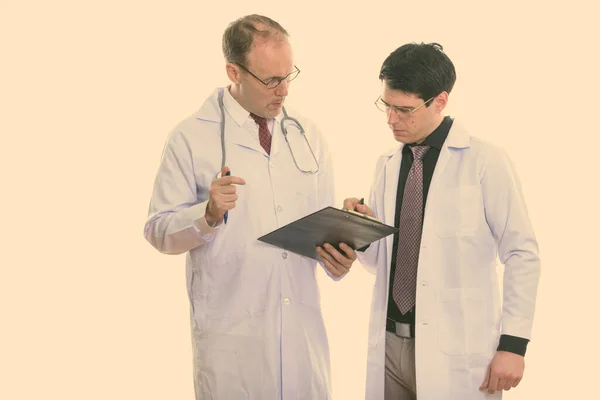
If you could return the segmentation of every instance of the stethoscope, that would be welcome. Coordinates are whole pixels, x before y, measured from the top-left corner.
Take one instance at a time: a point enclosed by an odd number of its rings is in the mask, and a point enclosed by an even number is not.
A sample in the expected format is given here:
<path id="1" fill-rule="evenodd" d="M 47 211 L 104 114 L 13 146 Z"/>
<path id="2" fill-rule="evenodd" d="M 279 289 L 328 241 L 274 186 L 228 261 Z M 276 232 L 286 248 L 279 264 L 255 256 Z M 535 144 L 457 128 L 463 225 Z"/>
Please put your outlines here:
<path id="1" fill-rule="evenodd" d="M 281 121 L 281 129 L 297 169 L 304 173 L 308 173 L 315 174 L 319 169 L 319 164 L 309 143 L 306 137 L 305 132 L 301 124 L 297 119 L 288 116 L 285 107 L 283 107 L 283 111 L 284 117 Z M 309 148 L 317 167 L 317 170 L 305 170 L 299 167 L 288 139 L 287 134 L 287 129 L 284 125 L 288 120 L 294 123 L 305 140 Z M 221 138 L 222 158 L 221 171 L 225 165 L 226 161 L 225 138 L 225 114 L 223 101 L 224 89 L 222 89 L 219 94 L 218 99 L 218 103 L 221 115 Z"/>

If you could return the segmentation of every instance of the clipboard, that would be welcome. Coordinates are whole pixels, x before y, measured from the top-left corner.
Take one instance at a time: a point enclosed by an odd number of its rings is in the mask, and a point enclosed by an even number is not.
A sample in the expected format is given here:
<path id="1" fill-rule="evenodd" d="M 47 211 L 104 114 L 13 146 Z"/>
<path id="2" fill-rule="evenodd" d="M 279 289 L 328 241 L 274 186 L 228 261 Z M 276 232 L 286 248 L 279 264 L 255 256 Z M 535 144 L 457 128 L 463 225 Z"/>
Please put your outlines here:
<path id="1" fill-rule="evenodd" d="M 276 246 L 294 253 L 314 259 L 322 262 L 321 256 L 316 252 L 316 247 L 328 243 L 335 247 L 341 254 L 345 254 L 338 245 L 343 242 L 355 250 L 360 249 L 391 234 L 396 233 L 399 229 L 385 224 L 376 219 L 352 210 L 340 209 L 329 206 L 290 223 L 258 238 L 259 241 Z"/>

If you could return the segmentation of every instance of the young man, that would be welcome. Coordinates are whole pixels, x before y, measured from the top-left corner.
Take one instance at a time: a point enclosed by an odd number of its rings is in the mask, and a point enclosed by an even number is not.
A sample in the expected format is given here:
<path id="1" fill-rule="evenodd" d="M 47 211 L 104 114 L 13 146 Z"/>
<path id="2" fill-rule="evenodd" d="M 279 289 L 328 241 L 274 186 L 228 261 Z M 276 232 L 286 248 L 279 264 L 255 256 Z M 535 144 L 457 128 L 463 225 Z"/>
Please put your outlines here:
<path id="1" fill-rule="evenodd" d="M 321 311 L 314 261 L 260 242 L 257 238 L 290 222 L 334 203 L 334 190 L 331 158 L 324 138 L 312 122 L 291 110 L 285 110 L 301 123 L 315 158 L 295 123 L 285 123 L 290 145 L 284 139 L 281 123 L 290 81 L 298 75 L 286 31 L 276 22 L 264 16 L 250 15 L 233 22 L 224 33 L 223 46 L 230 86 L 216 89 L 196 114 L 178 124 L 168 138 L 154 186 L 145 233 L 147 240 L 163 254 L 187 254 L 187 282 L 191 311 L 194 360 L 194 380 L 197 399 L 330 399 L 329 349 Z M 341 245 L 344 255 L 327 245 L 319 249 L 327 272 L 334 280 L 346 273 L 357 256 L 348 246 Z"/>
<path id="2" fill-rule="evenodd" d="M 470 400 L 502 397 L 502 391 L 517 386 L 523 375 L 525 350 L 531 334 L 540 268 L 537 243 L 528 215 L 519 180 L 511 162 L 503 150 L 472 135 L 457 121 L 443 114 L 456 78 L 454 66 L 439 44 L 405 44 L 386 57 L 380 72 L 384 92 L 375 104 L 387 115 L 387 123 L 399 145 L 379 158 L 368 204 L 360 205 L 357 198 L 346 199 L 343 206 L 376 217 L 399 228 L 399 233 L 377 242 L 358 254 L 359 260 L 376 275 L 371 314 L 366 399 Z M 504 266 L 503 298 L 499 296 L 497 273 L 497 255 Z"/>

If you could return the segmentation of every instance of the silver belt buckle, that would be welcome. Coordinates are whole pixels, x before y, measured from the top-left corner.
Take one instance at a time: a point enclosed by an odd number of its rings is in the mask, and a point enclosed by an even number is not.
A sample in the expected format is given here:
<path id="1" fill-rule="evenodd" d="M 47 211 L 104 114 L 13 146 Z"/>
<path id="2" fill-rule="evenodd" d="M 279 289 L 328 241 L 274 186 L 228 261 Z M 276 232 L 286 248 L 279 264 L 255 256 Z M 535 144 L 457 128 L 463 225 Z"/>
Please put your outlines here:
<path id="1" fill-rule="evenodd" d="M 393 321 L 395 322 L 395 334 L 400 337 L 406 338 L 410 338 L 414 337 L 411 334 L 410 324 Z"/>

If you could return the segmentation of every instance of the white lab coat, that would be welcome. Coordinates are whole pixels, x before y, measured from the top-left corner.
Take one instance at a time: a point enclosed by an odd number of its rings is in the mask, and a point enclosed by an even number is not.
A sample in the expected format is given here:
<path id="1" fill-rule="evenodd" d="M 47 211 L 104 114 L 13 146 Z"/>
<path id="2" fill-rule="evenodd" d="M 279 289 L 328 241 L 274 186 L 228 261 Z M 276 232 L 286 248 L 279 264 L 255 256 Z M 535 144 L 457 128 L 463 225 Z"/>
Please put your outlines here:
<path id="1" fill-rule="evenodd" d="M 502 392 L 491 395 L 478 389 L 484 378 L 487 367 L 495 352 L 501 333 L 530 339 L 540 268 L 537 243 L 529 219 L 519 180 L 511 162 L 503 150 L 472 136 L 455 120 L 440 154 L 431 183 L 426 204 L 417 279 L 415 345 L 417 395 L 419 400 L 467 400 L 501 398 Z M 372 299 L 369 331 L 366 394 L 366 400 L 380 400 L 384 398 L 385 342 L 390 266 L 393 244 L 393 234 L 370 246 L 359 258 L 362 264 L 376 276 Z M 391 225 L 394 221 L 398 176 L 402 155 L 402 144 L 379 158 L 368 204 L 374 211 L 376 217 Z M 500 294 L 497 276 L 498 257 L 505 268 L 503 302 Z"/>
<path id="2" fill-rule="evenodd" d="M 227 164 L 233 174 L 244 178 L 247 185 L 237 185 L 238 200 L 235 208 L 229 211 L 229 220 L 214 232 L 201 237 L 193 221 L 203 218 L 212 180 L 221 169 L 220 114 L 217 101 L 218 88 L 196 114 L 181 122 L 168 138 L 154 187 L 145 236 L 160 252 L 171 254 L 187 253 L 187 284 L 191 311 L 196 397 L 203 400 L 330 399 L 330 367 L 328 343 L 320 306 L 320 296 L 315 274 L 317 262 L 257 241 L 258 237 L 321 208 L 335 204 L 332 166 L 327 146 L 314 123 L 288 108 L 288 114 L 301 122 L 320 165 L 318 174 L 304 174 L 296 168 L 280 128 L 280 115 L 275 121 L 270 158 L 261 147 L 257 135 L 240 126 L 226 110 L 226 134 Z M 303 140 L 295 140 L 294 154 L 302 167 L 309 168 L 315 164 Z M 301 138 L 292 126 L 288 135 Z"/>

